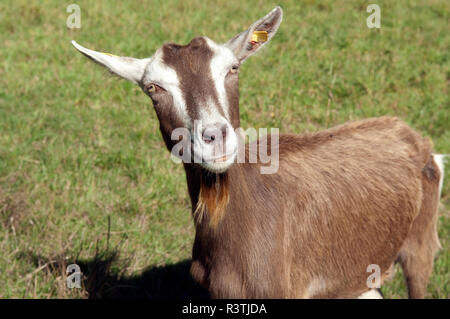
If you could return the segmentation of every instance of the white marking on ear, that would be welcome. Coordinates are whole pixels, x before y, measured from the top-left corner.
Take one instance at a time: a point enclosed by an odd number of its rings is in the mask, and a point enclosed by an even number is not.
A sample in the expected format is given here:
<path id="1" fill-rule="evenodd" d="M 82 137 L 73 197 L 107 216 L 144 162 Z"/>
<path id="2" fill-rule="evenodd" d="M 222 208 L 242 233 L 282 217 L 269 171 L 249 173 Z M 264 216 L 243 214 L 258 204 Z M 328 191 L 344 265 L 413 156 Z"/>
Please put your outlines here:
<path id="1" fill-rule="evenodd" d="M 214 53 L 214 55 L 210 63 L 210 69 L 212 78 L 218 97 L 219 102 L 228 121 L 230 121 L 229 110 L 229 105 L 227 93 L 225 87 L 225 78 L 228 73 L 233 65 L 238 63 L 238 62 L 232 51 L 226 47 L 218 45 L 211 40 L 206 38 L 208 44 L 211 49 Z"/>
<path id="2" fill-rule="evenodd" d="M 242 62 L 247 58 L 259 50 L 269 42 L 276 33 L 282 21 L 283 12 L 281 8 L 277 6 L 263 18 L 255 22 L 246 30 L 240 33 L 226 43 L 225 46 L 231 49 L 237 58 Z M 268 34 L 268 39 L 264 42 L 254 43 L 250 42 L 254 31 L 266 31 Z"/>
<path id="3" fill-rule="evenodd" d="M 144 85 L 151 83 L 157 84 L 170 93 L 173 99 L 174 107 L 180 119 L 186 128 L 191 128 L 192 124 L 187 111 L 186 102 L 182 93 L 179 80 L 176 71 L 163 62 L 162 57 L 162 50 L 158 50 L 151 59 L 146 68 L 142 80 Z"/>
<path id="4" fill-rule="evenodd" d="M 75 48 L 88 57 L 101 65 L 105 66 L 113 73 L 121 77 L 133 82 L 137 84 L 139 83 L 144 73 L 145 67 L 149 62 L 150 58 L 143 59 L 139 59 L 128 57 L 121 57 L 106 53 L 99 52 L 85 48 L 73 40 L 71 42 Z"/>

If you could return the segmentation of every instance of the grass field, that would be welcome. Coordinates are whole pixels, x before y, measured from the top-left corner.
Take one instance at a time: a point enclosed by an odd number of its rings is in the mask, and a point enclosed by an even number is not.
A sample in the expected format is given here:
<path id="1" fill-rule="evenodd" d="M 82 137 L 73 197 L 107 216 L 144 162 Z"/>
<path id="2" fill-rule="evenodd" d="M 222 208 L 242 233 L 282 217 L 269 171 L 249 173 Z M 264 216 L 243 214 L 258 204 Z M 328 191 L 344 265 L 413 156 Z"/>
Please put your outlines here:
<path id="1" fill-rule="evenodd" d="M 206 294 L 187 276 L 194 231 L 183 168 L 171 161 L 162 141 L 157 120 L 150 101 L 137 86 L 112 76 L 80 55 L 70 44 L 71 38 L 90 49 L 146 58 L 165 42 L 188 43 L 194 36 L 205 35 L 218 42 L 224 42 L 280 4 L 284 10 L 284 20 L 278 33 L 265 50 L 245 63 L 240 74 L 242 127 L 279 127 L 281 132 L 302 132 L 319 130 L 350 120 L 382 115 L 396 115 L 432 139 L 437 153 L 450 153 L 450 105 L 448 88 L 450 77 L 450 34 L 449 29 L 450 3 L 444 0 L 398 1 L 375 1 L 381 8 L 381 29 L 370 29 L 366 27 L 367 1 L 246 1 L 224 0 L 209 4 L 204 1 L 75 1 L 81 7 L 81 29 L 68 30 L 66 6 L 72 2 L 5 0 L 0 2 L 0 295 L 3 298 L 200 297 Z M 450 298 L 450 174 L 447 170 L 440 210 L 439 233 L 443 249 L 439 252 L 428 289 L 428 298 Z M 85 276 L 82 289 L 67 289 L 65 269 L 71 262 L 80 265 Z M 401 272 L 397 271 L 394 279 L 383 286 L 385 297 L 404 299 L 407 295 Z"/>

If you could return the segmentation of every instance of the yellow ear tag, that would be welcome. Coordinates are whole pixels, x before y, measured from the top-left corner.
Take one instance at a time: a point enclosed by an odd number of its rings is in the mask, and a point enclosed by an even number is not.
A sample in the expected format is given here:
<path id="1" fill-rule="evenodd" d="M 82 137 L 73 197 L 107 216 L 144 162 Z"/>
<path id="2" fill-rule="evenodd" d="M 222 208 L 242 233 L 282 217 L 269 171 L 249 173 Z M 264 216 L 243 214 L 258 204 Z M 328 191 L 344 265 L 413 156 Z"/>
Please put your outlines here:
<path id="1" fill-rule="evenodd" d="M 253 42 L 266 42 L 268 39 L 268 33 L 265 31 L 254 31 L 252 35 L 251 40 Z"/>
<path id="2" fill-rule="evenodd" d="M 104 52 L 100 52 L 102 53 L 109 56 L 113 57 L 117 57 L 117 56 L 110 53 Z"/>

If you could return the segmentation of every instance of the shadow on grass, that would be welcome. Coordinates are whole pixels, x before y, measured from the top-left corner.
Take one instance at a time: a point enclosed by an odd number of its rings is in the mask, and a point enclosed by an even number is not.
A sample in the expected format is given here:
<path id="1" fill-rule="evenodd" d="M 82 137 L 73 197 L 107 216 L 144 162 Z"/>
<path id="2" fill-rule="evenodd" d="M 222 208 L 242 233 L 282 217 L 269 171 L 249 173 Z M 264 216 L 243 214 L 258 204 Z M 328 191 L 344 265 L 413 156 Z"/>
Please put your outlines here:
<path id="1" fill-rule="evenodd" d="M 189 272 L 191 261 L 185 260 L 174 264 L 156 267 L 149 267 L 140 274 L 135 276 L 129 276 L 121 275 L 121 267 L 118 266 L 118 254 L 114 252 L 100 253 L 93 258 L 88 260 L 76 260 L 74 263 L 80 266 L 83 277 L 83 288 L 87 293 L 89 299 L 158 299 L 162 300 L 169 299 L 202 299 L 209 298 L 208 292 L 194 281 L 191 277 Z M 68 263 L 62 259 L 50 262 L 42 256 L 28 256 L 36 266 L 41 265 L 46 262 L 50 265 L 47 270 L 55 276 L 64 274 Z"/>
<path id="2" fill-rule="evenodd" d="M 108 256 L 108 258 L 100 260 L 95 258 L 91 261 L 85 262 L 81 261 L 77 263 L 80 266 L 85 277 L 85 288 L 89 294 L 89 298 L 94 299 L 102 298 L 150 299 L 194 299 L 209 298 L 208 292 L 192 280 L 189 272 L 191 261 L 187 260 L 174 264 L 157 267 L 152 267 L 148 268 L 138 275 L 129 277 L 116 275 L 110 268 L 111 262 L 115 260 Z"/>

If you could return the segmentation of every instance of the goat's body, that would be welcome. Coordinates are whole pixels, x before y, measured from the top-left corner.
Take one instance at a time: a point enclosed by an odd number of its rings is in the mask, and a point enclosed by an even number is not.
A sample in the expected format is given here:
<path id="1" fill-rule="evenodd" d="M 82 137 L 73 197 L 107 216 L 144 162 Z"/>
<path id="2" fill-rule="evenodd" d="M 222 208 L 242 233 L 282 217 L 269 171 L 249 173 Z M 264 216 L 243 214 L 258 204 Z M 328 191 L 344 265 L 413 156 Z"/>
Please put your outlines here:
<path id="1" fill-rule="evenodd" d="M 405 266 L 409 261 L 412 278 L 427 264 L 427 270 L 439 244 L 436 233 L 437 208 L 440 172 L 433 160 L 430 143 L 396 118 L 384 117 L 349 123 L 311 135 L 281 135 L 279 141 L 279 169 L 276 174 L 260 175 L 260 164 L 235 164 L 227 172 L 229 201 L 224 214 L 216 228 L 210 228 L 208 217 L 197 222 L 191 272 L 195 280 L 207 287 L 213 297 L 240 298 L 316 298 L 357 297 L 367 291 L 367 267 L 372 264 L 380 265 L 382 279 L 398 257 Z M 186 166 L 188 185 L 194 210 L 199 199 L 201 170 Z M 418 287 L 416 296 L 421 296 L 424 279 L 412 285 Z M 428 257 L 413 258 L 418 251 Z"/>

